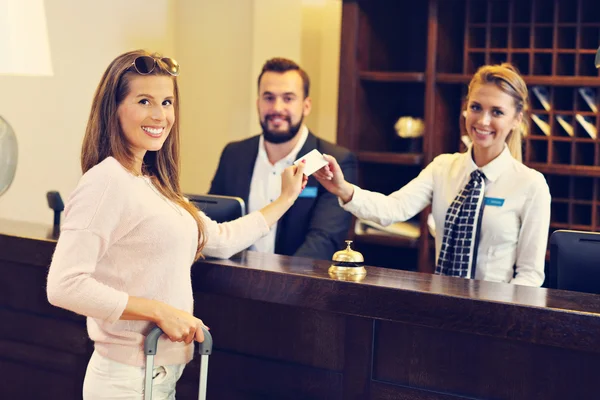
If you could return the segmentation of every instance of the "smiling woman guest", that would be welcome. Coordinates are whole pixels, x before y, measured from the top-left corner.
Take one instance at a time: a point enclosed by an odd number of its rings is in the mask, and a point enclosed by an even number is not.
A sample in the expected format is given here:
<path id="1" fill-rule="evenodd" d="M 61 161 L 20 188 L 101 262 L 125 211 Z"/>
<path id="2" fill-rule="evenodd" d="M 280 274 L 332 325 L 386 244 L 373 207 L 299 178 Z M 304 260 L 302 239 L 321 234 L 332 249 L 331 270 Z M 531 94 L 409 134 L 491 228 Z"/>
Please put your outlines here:
<path id="1" fill-rule="evenodd" d="M 542 174 L 522 164 L 522 137 L 526 134 L 528 123 L 528 93 L 526 84 L 513 66 L 506 64 L 482 66 L 474 75 L 469 85 L 461 125 L 473 142 L 465 153 L 445 154 L 439 155 L 414 179 L 402 188 L 388 196 L 362 189 L 345 181 L 343 174 L 334 158 L 326 156 L 330 163 L 315 174 L 320 183 L 338 198 L 343 208 L 359 217 L 386 225 L 411 218 L 431 204 L 436 228 L 436 274 L 541 287 L 544 281 L 544 264 L 550 217 L 550 195 L 548 186 Z"/>
<path id="2" fill-rule="evenodd" d="M 143 399 L 144 362 L 143 341 L 154 323 L 161 327 L 166 337 L 161 337 L 153 377 L 154 399 L 174 399 L 176 383 L 193 354 L 193 340 L 203 342 L 202 321 L 194 316 L 190 267 L 202 254 L 226 258 L 244 249 L 264 235 L 292 205 L 306 183 L 304 165 L 288 167 L 281 175 L 281 195 L 267 206 L 234 221 L 217 225 L 183 197 L 179 182 L 179 92 L 177 82 L 180 67 L 175 60 L 140 50 L 119 55 L 108 67 L 95 93 L 83 143 L 81 158 L 83 176 L 66 204 L 64 221 L 48 275 L 47 296 L 52 304 L 86 316 L 89 336 L 96 346 L 87 368 L 83 389 L 83 399 Z"/>

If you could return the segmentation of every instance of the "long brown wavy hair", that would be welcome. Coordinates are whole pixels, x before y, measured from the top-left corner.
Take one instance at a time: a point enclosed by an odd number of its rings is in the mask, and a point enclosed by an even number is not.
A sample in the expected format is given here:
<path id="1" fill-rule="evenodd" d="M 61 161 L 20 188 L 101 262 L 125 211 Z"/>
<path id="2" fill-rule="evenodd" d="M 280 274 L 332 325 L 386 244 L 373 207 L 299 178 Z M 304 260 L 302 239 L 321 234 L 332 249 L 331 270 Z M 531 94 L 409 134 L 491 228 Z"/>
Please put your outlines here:
<path id="1" fill-rule="evenodd" d="M 528 133 L 529 127 L 529 96 L 526 84 L 516 68 L 511 63 L 504 63 L 496 65 L 486 65 L 479 68 L 471 80 L 468 87 L 468 93 L 462 107 L 461 111 L 465 112 L 471 90 L 477 85 L 482 84 L 493 83 L 505 93 L 511 96 L 514 100 L 517 115 L 522 112 L 523 117 L 519 126 L 511 131 L 507 137 L 506 142 L 512 156 L 517 160 L 522 162 L 522 146 L 523 138 Z M 460 117 L 461 131 L 465 132 L 464 122 L 464 118 Z"/>
<path id="2" fill-rule="evenodd" d="M 104 73 L 94 95 L 82 147 L 81 166 L 84 173 L 108 157 L 113 157 L 133 173 L 134 157 L 129 143 L 120 125 L 117 111 L 119 106 L 130 91 L 130 78 L 138 74 L 133 66 L 134 60 L 140 56 L 151 56 L 157 61 L 156 66 L 149 75 L 164 75 L 172 78 L 174 89 L 174 110 L 175 120 L 170 132 L 161 149 L 157 151 L 147 151 L 144 157 L 142 168 L 143 173 L 149 176 L 161 194 L 190 213 L 198 225 L 198 246 L 195 260 L 202 256 L 201 251 L 205 243 L 204 226 L 194 205 L 185 199 L 180 188 L 179 178 L 180 174 L 179 95 L 177 80 L 175 76 L 170 75 L 162 61 L 160 61 L 161 55 L 143 50 L 136 50 L 122 54 L 112 61 Z"/>

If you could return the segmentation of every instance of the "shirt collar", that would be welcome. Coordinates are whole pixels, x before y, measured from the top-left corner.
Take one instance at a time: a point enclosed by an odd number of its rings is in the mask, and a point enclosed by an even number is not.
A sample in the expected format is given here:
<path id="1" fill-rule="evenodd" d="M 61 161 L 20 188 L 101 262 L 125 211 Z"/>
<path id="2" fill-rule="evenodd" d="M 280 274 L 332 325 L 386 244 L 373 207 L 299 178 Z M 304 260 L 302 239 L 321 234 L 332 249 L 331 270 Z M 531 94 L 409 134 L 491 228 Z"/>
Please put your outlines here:
<path id="1" fill-rule="evenodd" d="M 475 170 L 480 169 L 484 174 L 487 180 L 494 182 L 507 168 L 512 162 L 513 158 L 506 143 L 505 142 L 503 150 L 499 156 L 484 166 L 480 168 L 476 165 L 473 159 L 472 154 L 473 148 L 471 143 L 468 150 L 465 154 L 465 160 L 467 169 L 469 173 Z"/>
<path id="2" fill-rule="evenodd" d="M 304 145 L 307 139 L 309 131 L 306 125 L 302 124 L 298 133 L 299 139 L 295 146 L 286 157 L 276 163 L 278 165 L 284 163 L 288 165 L 292 165 L 296 158 L 299 152 Z M 264 137 L 261 133 L 259 140 L 258 157 L 270 164 L 266 151 L 264 144 Z"/>

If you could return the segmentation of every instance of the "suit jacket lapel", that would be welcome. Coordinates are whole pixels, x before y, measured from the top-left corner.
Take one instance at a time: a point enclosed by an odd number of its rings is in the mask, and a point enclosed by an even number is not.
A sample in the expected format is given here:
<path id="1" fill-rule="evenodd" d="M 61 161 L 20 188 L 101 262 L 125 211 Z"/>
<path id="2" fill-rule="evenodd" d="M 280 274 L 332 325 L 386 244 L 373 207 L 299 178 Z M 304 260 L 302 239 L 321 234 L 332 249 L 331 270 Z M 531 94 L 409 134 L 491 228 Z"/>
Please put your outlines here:
<path id="1" fill-rule="evenodd" d="M 290 215 L 294 214 L 295 210 L 295 203 L 282 217 L 279 221 L 277 230 L 276 234 L 275 249 L 275 253 L 280 254 L 286 254 L 287 249 L 283 238 L 287 229 L 287 223 Z M 312 150 L 317 148 L 318 140 L 316 136 L 315 136 L 309 131 L 307 138 L 304 144 L 298 153 L 297 159 L 303 156 Z M 316 179 L 312 177 L 309 177 L 309 184 L 314 183 L 311 181 Z"/>
<path id="2" fill-rule="evenodd" d="M 298 159 L 314 149 L 318 148 L 317 147 L 317 138 L 309 131 L 307 138 L 304 144 L 300 150 L 296 158 Z"/>
<path id="3" fill-rule="evenodd" d="M 237 167 L 235 171 L 235 177 L 234 177 L 236 184 L 235 186 L 239 192 L 238 196 L 244 200 L 247 207 L 251 181 L 255 163 L 258 154 L 259 136 L 255 136 L 245 144 L 242 154 L 236 154 L 237 160 L 232 160 L 233 164 Z"/>
<path id="4" fill-rule="evenodd" d="M 235 167 L 234 171 L 235 175 L 232 179 L 236 182 L 235 186 L 238 193 L 237 196 L 241 197 L 248 206 L 248 201 L 251 181 L 255 163 L 258 155 L 258 148 L 260 135 L 256 135 L 245 143 L 241 154 L 236 154 L 236 160 L 232 160 Z M 309 131 L 306 141 L 298 153 L 298 158 L 304 155 L 317 147 L 317 138 Z"/>

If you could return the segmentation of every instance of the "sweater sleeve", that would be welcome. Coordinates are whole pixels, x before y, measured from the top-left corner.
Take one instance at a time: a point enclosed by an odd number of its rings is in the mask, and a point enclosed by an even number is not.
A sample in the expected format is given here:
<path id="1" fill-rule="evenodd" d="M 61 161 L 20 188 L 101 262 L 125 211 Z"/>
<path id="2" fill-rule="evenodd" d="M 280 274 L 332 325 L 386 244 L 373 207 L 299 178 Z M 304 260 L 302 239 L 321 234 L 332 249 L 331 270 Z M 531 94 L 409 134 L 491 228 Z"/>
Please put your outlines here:
<path id="1" fill-rule="evenodd" d="M 205 225 L 206 243 L 202 253 L 208 256 L 218 258 L 228 258 L 252 245 L 257 240 L 269 232 L 269 227 L 264 217 L 260 211 L 256 211 L 230 222 L 218 223 L 211 219 L 201 212 L 200 215 Z"/>
<path id="2" fill-rule="evenodd" d="M 98 263 L 114 240 L 122 234 L 127 225 L 125 209 L 127 200 L 124 192 L 109 174 L 103 174 L 90 170 L 89 175 L 82 177 L 81 182 L 70 197 L 65 209 L 65 217 L 49 271 L 47 283 L 47 295 L 50 303 L 82 315 L 112 322 L 118 320 L 125 309 L 128 299 L 128 294 L 98 281 L 95 277 Z"/>

